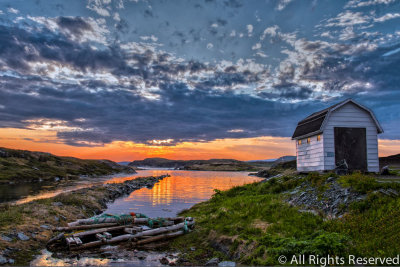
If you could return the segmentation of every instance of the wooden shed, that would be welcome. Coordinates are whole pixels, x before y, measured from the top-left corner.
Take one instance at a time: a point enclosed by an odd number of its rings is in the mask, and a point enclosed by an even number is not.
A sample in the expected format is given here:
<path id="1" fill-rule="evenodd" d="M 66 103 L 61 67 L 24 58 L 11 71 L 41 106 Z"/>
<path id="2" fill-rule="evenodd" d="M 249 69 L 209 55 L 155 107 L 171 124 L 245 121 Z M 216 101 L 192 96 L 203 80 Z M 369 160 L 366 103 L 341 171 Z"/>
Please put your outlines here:
<path id="1" fill-rule="evenodd" d="M 339 162 L 346 160 L 349 170 L 358 170 L 372 172 L 379 172 L 378 141 L 377 137 L 383 130 L 372 111 L 351 99 L 348 99 L 322 110 L 314 113 L 299 122 L 293 134 L 292 139 L 296 141 L 297 170 L 301 172 L 333 170 Z"/>

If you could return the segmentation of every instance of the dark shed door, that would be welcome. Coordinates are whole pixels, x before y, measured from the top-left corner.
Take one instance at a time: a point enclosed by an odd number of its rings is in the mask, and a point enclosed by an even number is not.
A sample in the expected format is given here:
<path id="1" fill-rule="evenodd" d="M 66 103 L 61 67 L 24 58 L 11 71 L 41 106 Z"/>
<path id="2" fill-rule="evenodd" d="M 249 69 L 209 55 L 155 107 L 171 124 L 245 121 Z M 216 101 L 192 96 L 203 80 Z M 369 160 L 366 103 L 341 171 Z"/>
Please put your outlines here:
<path id="1" fill-rule="evenodd" d="M 339 127 L 335 127 L 334 130 L 335 154 L 335 158 L 336 164 L 344 159 L 345 159 L 348 165 L 350 170 L 356 170 L 367 171 L 367 160 L 366 137 L 366 128 L 355 128 Z"/>

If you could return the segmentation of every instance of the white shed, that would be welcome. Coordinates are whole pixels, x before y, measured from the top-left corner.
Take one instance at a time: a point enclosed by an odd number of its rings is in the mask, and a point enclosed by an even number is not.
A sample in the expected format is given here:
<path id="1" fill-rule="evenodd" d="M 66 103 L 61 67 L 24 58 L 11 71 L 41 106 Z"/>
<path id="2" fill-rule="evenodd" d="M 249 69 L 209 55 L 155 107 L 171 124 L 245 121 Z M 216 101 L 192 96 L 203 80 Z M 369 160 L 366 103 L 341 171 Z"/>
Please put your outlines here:
<path id="1" fill-rule="evenodd" d="M 301 172 L 334 170 L 338 162 L 346 161 L 350 170 L 358 170 L 372 172 L 379 172 L 378 141 L 377 137 L 383 130 L 372 111 L 350 99 L 348 99 L 323 110 L 314 113 L 299 122 L 293 134 L 292 139 L 296 141 L 297 170 Z"/>

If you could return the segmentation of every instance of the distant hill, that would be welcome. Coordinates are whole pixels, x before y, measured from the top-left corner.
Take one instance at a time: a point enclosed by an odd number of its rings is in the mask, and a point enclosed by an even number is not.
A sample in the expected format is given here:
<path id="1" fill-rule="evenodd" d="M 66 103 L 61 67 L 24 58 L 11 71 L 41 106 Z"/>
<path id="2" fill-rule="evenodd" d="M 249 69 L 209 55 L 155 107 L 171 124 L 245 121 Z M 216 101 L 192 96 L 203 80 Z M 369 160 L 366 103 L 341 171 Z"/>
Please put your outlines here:
<path id="1" fill-rule="evenodd" d="M 265 159 L 263 160 L 255 160 L 245 161 L 249 163 L 258 162 L 273 162 L 277 160 L 278 159 Z"/>
<path id="2" fill-rule="evenodd" d="M 232 159 L 221 159 L 199 160 L 173 160 L 162 158 L 147 158 L 143 160 L 137 160 L 130 163 L 129 166 L 136 167 L 168 168 L 184 170 L 201 170 L 224 171 L 251 171 L 255 170 L 255 167 L 248 163 Z"/>
<path id="3" fill-rule="evenodd" d="M 393 155 L 385 157 L 381 157 L 379 158 L 379 162 L 380 168 L 381 168 L 388 165 L 392 167 L 400 168 L 400 154 L 397 154 Z"/>
<path id="4" fill-rule="evenodd" d="M 109 160 L 87 160 L 70 157 L 62 157 L 43 152 L 35 152 L 23 150 L 19 150 L 4 148 L 0 148 L 0 183 L 9 182 L 23 182 L 70 178 L 76 178 L 82 175 L 97 176 L 107 175 L 120 172 L 135 173 L 135 171 L 130 167 L 121 165 Z"/>
<path id="5" fill-rule="evenodd" d="M 273 159 L 257 160 L 248 161 L 246 162 L 258 168 L 264 169 L 267 168 L 274 166 L 278 165 L 277 164 L 286 162 L 296 160 L 296 156 L 283 156 L 277 159 Z"/>
<path id="6" fill-rule="evenodd" d="M 123 161 L 119 162 L 116 162 L 119 164 L 125 166 L 129 165 L 130 161 Z"/>
<path id="7" fill-rule="evenodd" d="M 296 160 L 296 156 L 283 156 L 279 158 L 273 162 L 275 166 L 277 164 L 291 161 Z"/>

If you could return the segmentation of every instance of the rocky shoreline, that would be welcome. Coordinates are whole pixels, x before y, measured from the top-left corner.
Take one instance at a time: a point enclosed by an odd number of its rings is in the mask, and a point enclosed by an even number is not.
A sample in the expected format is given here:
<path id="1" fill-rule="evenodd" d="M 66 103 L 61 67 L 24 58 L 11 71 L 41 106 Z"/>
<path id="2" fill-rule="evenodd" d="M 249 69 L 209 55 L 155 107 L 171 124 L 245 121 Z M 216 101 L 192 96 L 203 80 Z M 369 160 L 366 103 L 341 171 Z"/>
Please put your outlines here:
<path id="1" fill-rule="evenodd" d="M 152 188 L 156 183 L 165 178 L 171 176 L 167 174 L 166 175 L 156 176 L 140 177 L 133 180 L 129 180 L 122 183 L 112 183 L 103 185 L 103 187 L 107 192 L 104 197 L 98 200 L 103 209 L 94 212 L 97 214 L 101 213 L 103 210 L 107 208 L 107 204 L 112 202 L 116 199 L 129 194 L 134 191 L 144 187 L 148 188 Z M 76 191 L 75 192 L 83 194 L 88 192 L 88 190 L 94 190 L 93 186 Z"/>
<path id="2" fill-rule="evenodd" d="M 37 200 L 27 203 L 19 205 L 13 205 L 5 204 L 0 206 L 0 264 L 17 265 L 27 265 L 38 254 L 41 249 L 45 248 L 46 243 L 53 235 L 53 228 L 59 226 L 66 226 L 68 221 L 73 221 L 78 219 L 85 218 L 101 213 L 107 208 L 107 204 L 118 198 L 144 187 L 150 188 L 169 175 L 141 177 L 126 181 L 123 183 L 113 183 L 89 187 L 70 192 L 64 193 L 51 198 Z"/>

